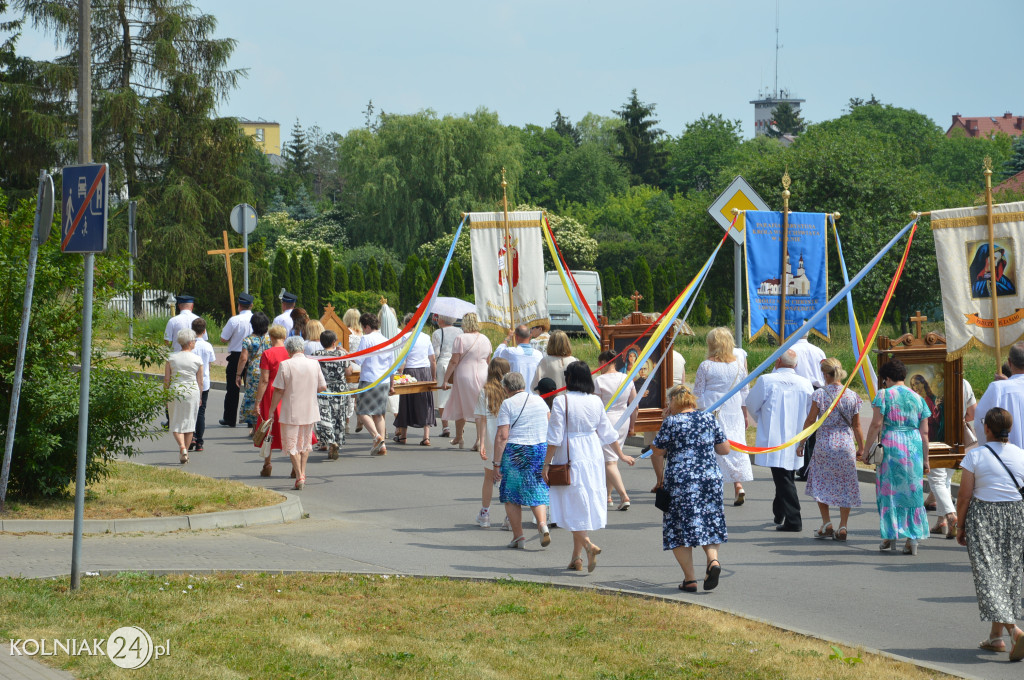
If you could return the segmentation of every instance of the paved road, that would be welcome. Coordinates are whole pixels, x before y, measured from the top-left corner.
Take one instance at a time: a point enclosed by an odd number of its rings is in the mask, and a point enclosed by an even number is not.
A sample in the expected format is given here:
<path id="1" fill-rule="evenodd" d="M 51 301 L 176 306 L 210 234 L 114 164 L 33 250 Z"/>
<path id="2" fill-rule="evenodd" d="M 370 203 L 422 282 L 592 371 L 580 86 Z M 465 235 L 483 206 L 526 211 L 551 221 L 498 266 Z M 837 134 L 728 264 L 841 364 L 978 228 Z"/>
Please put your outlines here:
<path id="1" fill-rule="evenodd" d="M 593 536 L 604 551 L 594 574 L 566 572 L 572 538 L 564 531 L 554 530 L 552 546 L 542 550 L 534 533 L 522 552 L 506 549 L 510 533 L 474 526 L 482 478 L 478 453 L 447 448 L 447 441 L 434 436 L 435 447 L 393 446 L 386 457 L 367 456 L 368 437 L 354 434 L 339 461 L 326 461 L 321 453 L 313 456 L 302 503 L 311 518 L 294 524 L 220 531 L 144 536 L 96 535 L 84 540 L 84 565 L 87 570 L 152 569 L 266 569 L 329 570 L 529 579 L 543 582 L 620 587 L 694 602 L 848 644 L 878 649 L 968 677 L 1019 678 L 1023 667 L 974 648 L 988 631 L 980 621 L 966 551 L 941 537 L 924 542 L 917 558 L 877 551 L 878 529 L 872 485 L 861 484 L 865 507 L 853 511 L 848 544 L 812 540 L 810 533 L 818 524 L 814 505 L 804 502 L 805 534 L 777 534 L 770 520 L 771 480 L 766 470 L 756 468 L 744 508 L 726 507 L 730 539 L 721 552 L 724 576 L 716 592 L 682 596 L 676 588 L 682 574 L 671 555 L 661 550 L 661 515 L 652 505 L 652 471 L 645 460 L 623 474 L 634 503 L 629 512 L 610 512 L 609 527 Z M 286 490 L 291 487 L 286 460 L 278 458 L 272 479 L 259 478 L 259 459 L 242 429 L 227 429 L 216 426 L 223 393 L 212 392 L 206 452 L 192 455 L 188 471 Z M 71 538 L 28 535 L 1 537 L 0 575 L 58 575 L 68 573 Z M 178 468 L 170 434 L 145 444 L 141 463 Z M 492 514 L 499 521 L 504 515 L 495 503 Z"/>

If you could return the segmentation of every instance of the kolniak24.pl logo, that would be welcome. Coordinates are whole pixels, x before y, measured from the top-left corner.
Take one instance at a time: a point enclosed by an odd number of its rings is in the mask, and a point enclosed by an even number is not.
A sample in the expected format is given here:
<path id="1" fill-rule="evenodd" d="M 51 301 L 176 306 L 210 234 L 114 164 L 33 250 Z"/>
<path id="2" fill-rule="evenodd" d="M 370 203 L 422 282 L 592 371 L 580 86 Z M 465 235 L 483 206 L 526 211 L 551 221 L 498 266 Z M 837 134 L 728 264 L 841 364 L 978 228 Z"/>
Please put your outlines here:
<path id="1" fill-rule="evenodd" d="M 116 629 L 107 639 L 9 639 L 9 653 L 13 656 L 106 656 L 118 667 L 128 669 L 141 668 L 151 661 L 170 654 L 170 639 L 161 645 L 154 645 L 151 636 L 142 628 L 135 626 L 127 626 Z"/>

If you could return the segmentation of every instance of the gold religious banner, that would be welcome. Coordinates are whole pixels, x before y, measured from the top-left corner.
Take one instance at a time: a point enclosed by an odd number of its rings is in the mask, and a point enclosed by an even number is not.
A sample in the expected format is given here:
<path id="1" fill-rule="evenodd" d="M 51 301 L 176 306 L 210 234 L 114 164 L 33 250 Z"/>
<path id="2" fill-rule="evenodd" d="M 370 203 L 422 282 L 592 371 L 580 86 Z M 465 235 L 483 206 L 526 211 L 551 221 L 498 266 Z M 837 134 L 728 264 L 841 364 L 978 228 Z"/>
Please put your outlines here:
<path id="1" fill-rule="evenodd" d="M 233 280 L 230 255 L 234 254 L 247 252 L 245 248 L 230 248 L 228 241 L 228 233 L 225 229 L 223 232 L 223 249 L 207 250 L 208 254 L 213 255 L 224 255 L 228 284 L 232 316 L 236 315 L 236 304 L 233 289 Z"/>

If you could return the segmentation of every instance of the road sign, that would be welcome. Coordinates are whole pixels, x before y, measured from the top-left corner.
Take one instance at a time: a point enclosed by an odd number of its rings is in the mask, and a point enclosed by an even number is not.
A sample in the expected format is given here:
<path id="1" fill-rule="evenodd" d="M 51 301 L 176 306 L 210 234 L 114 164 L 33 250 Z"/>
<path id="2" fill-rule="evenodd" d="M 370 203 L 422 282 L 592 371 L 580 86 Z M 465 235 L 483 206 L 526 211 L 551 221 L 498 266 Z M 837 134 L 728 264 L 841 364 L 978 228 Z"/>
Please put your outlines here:
<path id="1" fill-rule="evenodd" d="M 257 225 L 257 215 L 255 209 L 251 206 L 247 204 L 238 204 L 232 210 L 230 214 L 230 223 L 233 229 L 236 233 L 246 235 L 252 233 Z"/>
<path id="2" fill-rule="evenodd" d="M 61 230 L 61 250 L 66 253 L 95 253 L 104 252 L 106 248 L 108 189 L 109 169 L 107 164 L 86 164 L 88 165 L 66 166 L 62 171 Z"/>
<path id="3" fill-rule="evenodd" d="M 749 210 L 770 211 L 769 207 L 741 176 L 737 176 L 725 191 L 719 196 L 708 210 L 711 215 L 724 229 L 728 230 L 730 235 L 736 243 L 740 244 L 744 243 L 745 223 L 743 211 Z M 733 221 L 733 208 L 741 211 L 732 229 L 729 228 Z"/>
<path id="4" fill-rule="evenodd" d="M 54 212 L 54 189 L 52 177 L 48 174 L 41 178 L 37 197 L 38 209 L 34 226 L 34 235 L 39 245 L 43 244 L 47 241 L 52 230 L 52 223 Z"/>

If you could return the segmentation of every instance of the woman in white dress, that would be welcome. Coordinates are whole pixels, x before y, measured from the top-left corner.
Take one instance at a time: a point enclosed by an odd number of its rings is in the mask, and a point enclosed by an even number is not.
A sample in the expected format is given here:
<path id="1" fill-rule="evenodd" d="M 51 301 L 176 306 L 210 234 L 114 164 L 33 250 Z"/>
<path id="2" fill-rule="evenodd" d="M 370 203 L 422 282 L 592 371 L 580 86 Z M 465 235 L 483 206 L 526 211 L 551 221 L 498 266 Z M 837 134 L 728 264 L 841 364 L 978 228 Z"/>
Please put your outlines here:
<path id="1" fill-rule="evenodd" d="M 745 360 L 740 360 L 736 355 L 731 331 L 723 326 L 711 330 L 706 337 L 708 351 L 706 360 L 701 363 L 696 373 L 694 394 L 697 398 L 699 409 L 705 410 L 741 382 L 747 375 Z M 734 506 L 742 506 L 746 497 L 742 482 L 753 480 L 753 475 L 749 455 L 733 449 L 727 456 L 715 456 L 725 482 L 734 484 L 735 495 Z M 718 419 L 730 440 L 745 443 L 747 411 L 743 404 L 749 390 L 745 386 L 717 410 Z"/>
<path id="2" fill-rule="evenodd" d="M 566 393 L 555 398 L 548 427 L 547 440 L 548 445 L 543 470 L 544 481 L 548 483 L 551 463 L 563 464 L 568 460 L 570 467 L 570 485 L 550 487 L 551 521 L 573 532 L 573 550 L 568 570 L 581 570 L 583 551 L 588 555 L 588 573 L 596 569 L 596 557 L 602 550 L 590 540 L 588 532 L 604 528 L 607 518 L 605 468 L 602 445 L 610 445 L 620 459 L 630 465 L 634 464 L 634 458 L 624 454 L 618 443 L 618 435 L 604 410 L 604 405 L 594 391 L 594 385 L 588 363 L 576 360 L 565 369 L 564 378 Z"/>
<path id="3" fill-rule="evenodd" d="M 432 333 L 431 338 L 435 354 L 437 358 L 437 375 L 443 378 L 446 373 L 452 355 L 455 339 L 463 333 L 462 329 L 454 326 L 455 319 L 449 316 L 435 315 L 436 330 Z M 435 404 L 442 422 L 442 430 L 441 437 L 446 438 L 451 436 L 448 421 L 444 412 L 451 391 L 437 390 L 434 396 Z"/>
<path id="4" fill-rule="evenodd" d="M 179 448 L 179 461 L 182 465 L 188 462 L 188 449 L 191 444 L 196 425 L 198 409 L 201 401 L 203 381 L 203 360 L 192 351 L 195 345 L 196 335 L 191 329 L 182 329 L 177 333 L 176 340 L 182 349 L 170 355 L 165 366 L 164 387 L 174 392 L 175 398 L 168 402 L 169 428 Z"/>
<path id="5" fill-rule="evenodd" d="M 637 397 L 636 387 L 632 382 L 623 390 L 609 407 L 609 403 L 623 382 L 623 375 L 620 371 L 626 363 L 620 358 L 616 358 L 616 352 L 607 349 L 598 356 L 599 365 L 606 365 L 594 380 L 595 392 L 606 406 L 606 413 L 613 426 L 620 421 L 627 408 Z M 613 489 L 618 493 L 621 502 L 616 510 L 627 511 L 631 503 L 618 469 L 618 456 L 611 446 L 605 445 L 603 449 L 606 471 L 606 481 L 608 493 L 608 505 L 612 504 L 611 493 Z M 634 430 L 637 413 L 635 408 L 627 421 L 618 428 L 618 444 L 621 449 L 628 434 Z"/>

